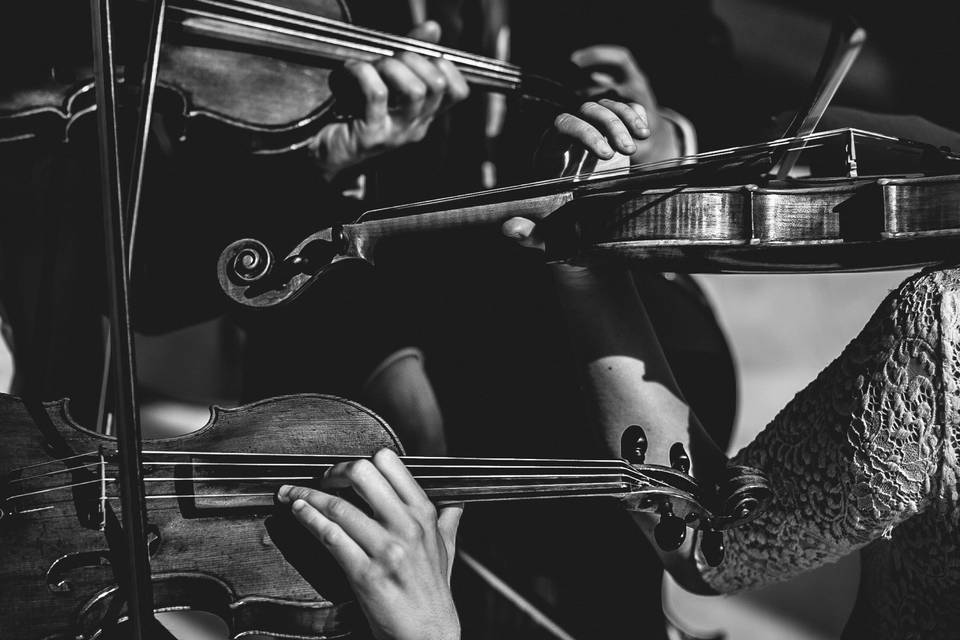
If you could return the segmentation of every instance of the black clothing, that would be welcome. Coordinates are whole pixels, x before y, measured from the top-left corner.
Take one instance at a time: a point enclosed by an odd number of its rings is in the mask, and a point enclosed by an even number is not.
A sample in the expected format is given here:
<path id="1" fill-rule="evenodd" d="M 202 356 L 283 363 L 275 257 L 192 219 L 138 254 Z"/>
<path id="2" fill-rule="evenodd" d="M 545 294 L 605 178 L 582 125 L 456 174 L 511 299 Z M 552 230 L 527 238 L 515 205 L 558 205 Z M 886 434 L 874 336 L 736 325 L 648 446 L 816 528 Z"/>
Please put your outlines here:
<path id="1" fill-rule="evenodd" d="M 425 350 L 427 369 L 441 405 L 452 455 L 591 458 L 606 455 L 589 425 L 559 306 L 542 256 L 492 234 L 439 242 L 434 238 L 397 243 L 378 254 L 377 265 L 407 297 L 408 308 L 418 310 L 414 341 Z M 648 545 L 639 544 L 635 526 L 617 504 L 583 504 L 474 505 L 467 510 L 461 535 L 463 548 L 509 579 L 512 585 L 543 606 L 572 636 L 586 638 L 666 637 L 660 597 L 662 572 L 659 561 Z M 567 72 L 569 53 L 588 44 L 623 44 L 633 49 L 662 103 L 694 118 L 703 117 L 702 142 L 714 146 L 736 143 L 735 105 L 714 102 L 713 96 L 730 89 L 738 76 L 729 43 L 706 2 L 665 3 L 657 8 L 648 3 L 516 0 L 509 5 L 513 62 L 558 77 Z M 683 391 L 722 447 L 728 441 L 735 413 L 736 386 L 731 357 L 716 320 L 697 289 L 653 273 L 638 273 L 637 279 Z M 426 140 L 382 159 L 371 185 L 379 205 L 479 189 L 479 164 L 488 152 L 482 137 L 484 95 L 477 92 L 436 126 Z M 505 603 L 479 598 L 475 578 L 462 570 L 454 574 L 465 638 L 538 638 L 546 635 Z M 499 175 L 506 183 L 530 179 L 534 147 L 556 114 L 512 105 L 496 151 Z M 478 27 L 484 1 L 440 0 L 431 4 L 432 16 L 442 22 L 445 43 L 460 48 L 476 47 L 485 41 Z M 648 8 L 665 26 L 648 34 Z M 686 55 L 674 54 L 677 39 L 690 37 Z M 615 570 L 630 574 L 629 584 L 611 578 Z"/>

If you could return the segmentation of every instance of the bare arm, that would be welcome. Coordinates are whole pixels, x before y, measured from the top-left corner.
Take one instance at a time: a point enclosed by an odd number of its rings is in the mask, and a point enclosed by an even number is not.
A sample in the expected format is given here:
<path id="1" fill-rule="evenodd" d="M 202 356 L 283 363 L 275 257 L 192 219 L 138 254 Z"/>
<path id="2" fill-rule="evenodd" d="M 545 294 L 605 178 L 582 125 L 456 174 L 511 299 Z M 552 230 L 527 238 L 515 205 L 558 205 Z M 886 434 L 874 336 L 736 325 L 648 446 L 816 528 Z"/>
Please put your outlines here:
<path id="1" fill-rule="evenodd" d="M 622 432 L 631 424 L 643 426 L 648 438 L 647 462 L 668 465 L 670 447 L 679 441 L 691 456 L 691 474 L 710 482 L 726 464 L 726 457 L 709 437 L 683 397 L 669 367 L 629 272 L 614 268 L 597 270 L 557 263 L 552 267 L 578 365 L 581 369 L 584 392 L 606 445 L 611 453 L 618 456 Z M 693 557 L 695 539 L 690 535 L 679 550 L 670 552 L 661 551 L 653 538 L 657 518 L 648 514 L 634 513 L 634 519 L 660 555 L 665 566 L 682 586 L 695 592 L 711 592 L 700 578 L 700 570 Z"/>
<path id="2" fill-rule="evenodd" d="M 957 317 L 942 317 L 960 307 L 956 271 L 947 271 L 914 278 L 892 293 L 863 330 L 834 363 L 792 401 L 754 442 L 733 460 L 767 473 L 775 496 L 760 519 L 726 532 L 726 558 L 718 568 L 707 568 L 690 538 L 677 552 L 659 552 L 667 569 L 682 586 L 695 592 L 735 591 L 785 579 L 840 557 L 884 535 L 901 522 L 926 509 L 944 481 L 936 476 L 944 465 L 944 435 L 937 422 L 943 414 L 943 364 L 957 360 L 943 351 L 957 340 L 941 340 L 941 327 L 957 327 Z M 647 460 L 667 464 L 669 445 L 679 441 L 689 449 L 695 477 L 709 479 L 725 461 L 681 396 L 628 274 L 612 268 L 590 269 L 562 264 L 553 265 L 557 286 L 587 395 L 592 405 L 600 431 L 611 453 L 618 456 L 620 433 L 629 424 L 642 424 L 650 442 Z M 505 225 L 504 234 L 526 244 L 535 244 L 531 223 L 516 218 Z M 637 514 L 639 528 L 652 539 L 653 519 Z"/>

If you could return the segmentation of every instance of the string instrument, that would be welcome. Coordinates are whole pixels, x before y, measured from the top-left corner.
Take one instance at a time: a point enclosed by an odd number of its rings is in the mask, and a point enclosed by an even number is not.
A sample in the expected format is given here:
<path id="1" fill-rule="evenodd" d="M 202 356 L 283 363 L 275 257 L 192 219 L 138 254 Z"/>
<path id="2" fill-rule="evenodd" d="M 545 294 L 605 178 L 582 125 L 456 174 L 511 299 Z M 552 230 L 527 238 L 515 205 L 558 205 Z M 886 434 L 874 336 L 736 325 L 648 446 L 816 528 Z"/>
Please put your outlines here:
<path id="1" fill-rule="evenodd" d="M 573 93 L 555 82 L 501 61 L 352 24 L 349 10 L 341 0 L 168 0 L 166 8 L 166 29 L 158 65 L 158 107 L 169 116 L 179 137 L 205 136 L 253 153 L 276 153 L 301 147 L 337 114 L 327 81 L 332 69 L 345 60 L 370 60 L 412 51 L 429 58 L 445 58 L 455 65 L 474 87 L 514 94 L 560 106 L 574 102 Z M 66 140 L 77 123 L 96 108 L 90 69 L 64 69 L 52 65 L 30 83 L 0 87 L 0 141 L 39 138 Z"/>
<path id="2" fill-rule="evenodd" d="M 234 409 L 212 408 L 209 424 L 190 435 L 144 442 L 143 469 L 155 606 L 158 611 L 192 609 L 212 612 L 227 622 L 232 638 L 256 632 L 278 637 L 328 638 L 349 632 L 359 615 L 332 561 L 320 559 L 315 542 L 272 499 L 281 484 L 315 485 L 331 465 L 388 447 L 403 455 L 402 445 L 385 421 L 356 403 L 330 396 L 308 394 L 271 399 Z M 0 560 L 0 634 L 6 639 L 113 637 L 103 624 L 118 607 L 113 565 L 122 555 L 116 547 L 117 471 L 114 439 L 75 425 L 64 400 L 30 407 L 12 396 L 0 395 L 0 423 L 4 424 L 5 445 L 0 456 Z M 689 526 L 702 530 L 701 549 L 712 563 L 723 560 L 722 531 L 755 517 L 771 494 L 763 478 L 747 468 L 733 467 L 719 487 L 702 487 L 688 473 L 689 459 L 679 444 L 671 452 L 672 467 L 643 464 L 647 437 L 634 425 L 623 432 L 624 459 L 596 460 L 448 458 L 402 457 L 429 496 L 438 503 L 587 498 L 618 500 L 628 509 L 661 514 L 656 539 L 667 548 L 678 548 Z"/>
<path id="3" fill-rule="evenodd" d="M 567 177 L 366 212 L 354 223 L 312 232 L 277 260 L 272 249 L 254 238 L 238 240 L 224 249 L 217 264 L 221 289 L 238 304 L 264 308 L 290 300 L 332 268 L 346 260 L 376 261 L 377 251 L 413 235 L 475 229 L 499 239 L 499 224 L 516 215 L 531 218 L 557 256 L 595 255 L 677 272 L 787 272 L 848 271 L 910 267 L 955 260 L 960 242 L 960 167 L 954 154 L 919 143 L 855 129 L 841 129 L 577 177 Z M 799 151 L 808 155 L 811 166 L 833 166 L 830 175 L 798 179 L 767 179 L 764 174 L 777 158 Z"/>

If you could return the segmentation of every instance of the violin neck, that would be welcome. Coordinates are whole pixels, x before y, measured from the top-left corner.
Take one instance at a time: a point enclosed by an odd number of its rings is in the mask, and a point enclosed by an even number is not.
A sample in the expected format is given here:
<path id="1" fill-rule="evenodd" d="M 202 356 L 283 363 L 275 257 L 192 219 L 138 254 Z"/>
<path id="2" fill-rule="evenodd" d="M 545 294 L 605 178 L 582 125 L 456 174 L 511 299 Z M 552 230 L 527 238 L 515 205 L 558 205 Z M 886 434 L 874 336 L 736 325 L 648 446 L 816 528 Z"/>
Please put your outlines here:
<path id="1" fill-rule="evenodd" d="M 596 464 L 569 462 L 565 464 L 527 462 L 526 464 L 505 464 L 502 460 L 487 467 L 468 466 L 458 469 L 454 466 L 440 465 L 434 469 L 412 468 L 415 477 L 431 499 L 437 503 L 498 501 L 582 497 L 622 497 L 631 491 L 633 485 L 624 470 L 622 460 Z"/>
<path id="2" fill-rule="evenodd" d="M 623 460 L 573 460 L 433 457 L 401 457 L 406 466 L 431 499 L 438 503 L 495 501 L 587 497 L 622 497 L 644 484 L 639 473 Z M 171 497 L 174 470 L 190 469 L 189 476 L 179 476 L 193 484 L 195 497 L 219 494 L 225 491 L 239 495 L 271 497 L 282 484 L 317 486 L 328 469 L 336 464 L 365 457 L 312 455 L 155 452 L 145 452 L 150 471 L 146 480 L 148 498 Z"/>
<path id="3" fill-rule="evenodd" d="M 561 84 L 540 76 L 526 74 L 520 68 L 505 62 L 414 39 L 362 27 L 352 24 L 255 0 L 179 0 L 170 4 L 169 13 L 182 34 L 221 42 L 225 41 L 260 50 L 270 54 L 291 54 L 324 61 L 373 60 L 406 52 L 416 53 L 425 57 L 446 59 L 457 67 L 469 83 L 484 90 L 515 93 L 562 106 L 571 102 L 570 94 Z"/>
<path id="4" fill-rule="evenodd" d="M 343 226 L 342 233 L 345 245 L 343 253 L 351 257 L 359 257 L 374 263 L 376 249 L 386 241 L 405 236 L 435 232 L 470 232 L 478 229 L 485 230 L 495 237 L 499 237 L 500 231 L 498 225 L 515 216 L 520 216 L 536 221 L 542 220 L 573 199 L 571 190 L 558 193 L 538 196 L 534 195 L 509 202 L 491 201 L 482 192 L 475 199 L 458 197 L 368 212 L 356 223 Z"/>

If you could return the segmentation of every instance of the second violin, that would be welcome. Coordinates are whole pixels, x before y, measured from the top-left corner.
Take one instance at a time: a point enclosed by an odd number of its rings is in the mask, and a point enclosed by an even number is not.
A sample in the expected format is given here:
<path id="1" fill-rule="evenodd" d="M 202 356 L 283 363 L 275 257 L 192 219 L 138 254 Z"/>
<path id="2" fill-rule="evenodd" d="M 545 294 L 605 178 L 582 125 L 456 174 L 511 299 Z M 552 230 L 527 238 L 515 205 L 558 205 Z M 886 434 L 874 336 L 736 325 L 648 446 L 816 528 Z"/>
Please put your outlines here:
<path id="1" fill-rule="evenodd" d="M 444 58 L 457 66 L 468 82 L 479 88 L 515 94 L 560 106 L 576 101 L 573 93 L 550 79 L 529 73 L 505 62 L 352 24 L 349 8 L 341 0 L 270 0 L 169 0 L 166 7 L 166 28 L 158 69 L 159 102 L 164 112 L 174 116 L 178 136 L 208 138 L 254 153 L 277 153 L 300 148 L 332 118 L 336 117 L 328 79 L 331 71 L 345 60 L 369 60 L 410 51 L 429 58 Z M 69 138 L 73 126 L 96 109 L 91 72 L 82 66 L 63 67 L 54 56 L 26 77 L 0 88 L 0 142 L 35 138 L 59 140 Z"/>

